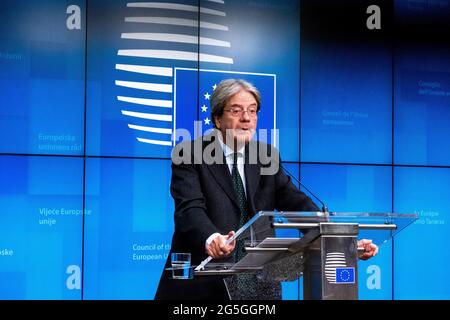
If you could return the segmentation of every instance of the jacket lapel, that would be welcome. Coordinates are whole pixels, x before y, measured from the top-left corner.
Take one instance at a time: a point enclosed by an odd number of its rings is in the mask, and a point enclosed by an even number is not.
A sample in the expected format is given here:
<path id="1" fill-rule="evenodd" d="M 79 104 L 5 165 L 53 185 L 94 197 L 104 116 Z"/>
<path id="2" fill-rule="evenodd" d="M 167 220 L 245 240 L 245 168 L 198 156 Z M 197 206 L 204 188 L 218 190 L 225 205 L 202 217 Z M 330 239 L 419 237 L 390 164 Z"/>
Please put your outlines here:
<path id="1" fill-rule="evenodd" d="M 210 171 L 217 182 L 227 195 L 233 202 L 238 208 L 240 208 L 239 207 L 235 194 L 230 173 L 227 165 L 225 161 L 224 164 L 220 164 L 206 165 L 207 167 Z"/>
<path id="2" fill-rule="evenodd" d="M 237 201 L 234 189 L 232 182 L 231 175 L 224 155 L 222 151 L 222 164 L 216 164 L 218 163 L 207 165 L 206 163 L 205 165 L 211 173 L 213 177 L 234 204 L 239 208 L 239 205 Z M 218 144 L 219 143 L 215 140 L 206 144 L 207 145 L 210 143 L 214 143 Z M 222 150 L 219 144 L 218 148 L 213 149 L 215 150 Z"/>

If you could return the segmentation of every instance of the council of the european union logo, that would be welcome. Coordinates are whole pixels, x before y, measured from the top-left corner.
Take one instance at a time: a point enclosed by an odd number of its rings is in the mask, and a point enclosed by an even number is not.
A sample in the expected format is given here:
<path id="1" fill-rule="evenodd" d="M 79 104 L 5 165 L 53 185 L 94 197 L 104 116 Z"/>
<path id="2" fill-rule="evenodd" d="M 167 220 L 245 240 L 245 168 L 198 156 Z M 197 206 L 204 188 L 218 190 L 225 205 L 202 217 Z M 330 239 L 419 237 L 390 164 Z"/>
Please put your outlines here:
<path id="1" fill-rule="evenodd" d="M 115 65 L 118 75 L 115 81 L 118 102 L 121 113 L 138 141 L 145 144 L 172 147 L 177 141 L 176 129 L 187 129 L 195 138 L 194 121 L 202 121 L 204 131 L 212 128 L 213 122 L 210 115 L 210 99 L 216 85 L 225 78 L 238 78 L 248 80 L 262 92 L 264 106 L 258 128 L 276 129 L 276 77 L 272 74 L 250 73 L 220 70 L 234 65 L 233 53 L 231 47 L 227 15 L 225 11 L 225 0 L 208 0 L 202 2 L 200 8 L 197 1 L 181 3 L 147 1 L 126 3 L 127 9 L 124 21 L 126 30 L 133 30 L 121 34 L 122 47 L 117 53 L 119 63 Z M 198 36 L 204 30 L 208 37 Z M 199 11 L 202 15 L 202 20 L 197 19 Z M 197 68 L 199 64 L 206 69 Z"/>
<path id="2" fill-rule="evenodd" d="M 341 252 L 331 252 L 326 254 L 325 273 L 326 278 L 328 282 L 332 284 L 336 284 L 355 283 L 355 267 L 347 267 L 345 256 L 345 254 Z"/>

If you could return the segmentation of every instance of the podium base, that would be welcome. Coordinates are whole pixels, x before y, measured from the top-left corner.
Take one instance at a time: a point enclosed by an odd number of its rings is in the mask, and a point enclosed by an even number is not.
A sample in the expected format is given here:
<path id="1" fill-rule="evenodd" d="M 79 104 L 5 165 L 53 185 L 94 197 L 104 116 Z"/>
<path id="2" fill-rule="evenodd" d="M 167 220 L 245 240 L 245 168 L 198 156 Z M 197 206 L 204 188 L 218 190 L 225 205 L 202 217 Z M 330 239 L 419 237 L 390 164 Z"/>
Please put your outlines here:
<path id="1" fill-rule="evenodd" d="M 281 289 L 281 283 L 276 281 L 268 281 L 261 271 L 256 273 L 242 273 L 231 276 L 225 277 L 224 282 L 229 295 L 230 300 L 282 300 Z"/>

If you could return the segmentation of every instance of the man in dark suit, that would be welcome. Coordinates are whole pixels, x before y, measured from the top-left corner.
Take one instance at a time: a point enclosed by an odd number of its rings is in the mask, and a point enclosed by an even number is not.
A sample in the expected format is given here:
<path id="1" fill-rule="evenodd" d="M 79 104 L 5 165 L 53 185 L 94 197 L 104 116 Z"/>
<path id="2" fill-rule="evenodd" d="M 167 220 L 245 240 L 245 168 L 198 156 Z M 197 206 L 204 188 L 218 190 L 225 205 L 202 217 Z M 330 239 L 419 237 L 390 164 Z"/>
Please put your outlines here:
<path id="1" fill-rule="evenodd" d="M 176 146 L 172 154 L 172 169 L 171 194 L 175 202 L 175 230 L 172 241 L 171 252 L 189 252 L 192 256 L 192 264 L 196 265 L 209 256 L 216 261 L 236 261 L 241 253 L 235 242 L 225 243 L 245 222 L 259 211 L 320 211 L 313 201 L 296 187 L 285 173 L 278 168 L 279 156 L 276 150 L 269 145 L 252 140 L 257 128 L 258 114 L 261 106 L 260 95 L 257 89 L 249 83 L 242 80 L 227 79 L 221 82 L 214 91 L 211 100 L 211 113 L 215 129 L 212 134 L 191 142 L 184 142 Z M 196 277 L 192 280 L 170 280 L 170 271 L 164 270 L 154 299 L 229 299 L 222 277 Z M 275 235 L 267 220 L 267 225 L 261 226 L 261 232 L 257 233 L 257 241 Z M 367 246 L 367 258 L 375 254 L 378 249 L 370 243 Z M 277 284 L 270 286 L 275 298 L 282 298 Z M 259 297 L 251 287 L 247 296 Z M 170 255 L 164 268 L 170 267 Z"/>

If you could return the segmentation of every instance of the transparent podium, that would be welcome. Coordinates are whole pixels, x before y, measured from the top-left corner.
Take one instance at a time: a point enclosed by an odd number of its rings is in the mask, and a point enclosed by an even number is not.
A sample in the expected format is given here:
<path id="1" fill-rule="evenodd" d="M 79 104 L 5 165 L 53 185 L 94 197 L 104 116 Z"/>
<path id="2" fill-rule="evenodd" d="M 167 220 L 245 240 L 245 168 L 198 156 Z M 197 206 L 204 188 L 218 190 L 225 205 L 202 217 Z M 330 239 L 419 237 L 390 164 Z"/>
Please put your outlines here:
<path id="1" fill-rule="evenodd" d="M 419 217 L 415 214 L 375 213 L 315 212 L 272 212 L 262 211 L 253 216 L 228 242 L 236 240 L 243 248 L 245 252 L 238 262 L 214 263 L 210 257 L 195 268 L 193 277 L 214 276 L 223 276 L 231 300 L 250 299 L 250 297 L 243 295 L 242 280 L 249 277 L 254 290 L 261 299 L 276 299 L 281 297 L 280 281 L 293 281 L 303 276 L 304 299 L 325 300 L 353 300 L 358 298 L 357 262 L 364 249 L 356 247 L 359 239 L 369 239 L 380 247 Z M 267 235 L 275 233 L 273 229 L 298 229 L 298 236 L 281 238 Z"/>

